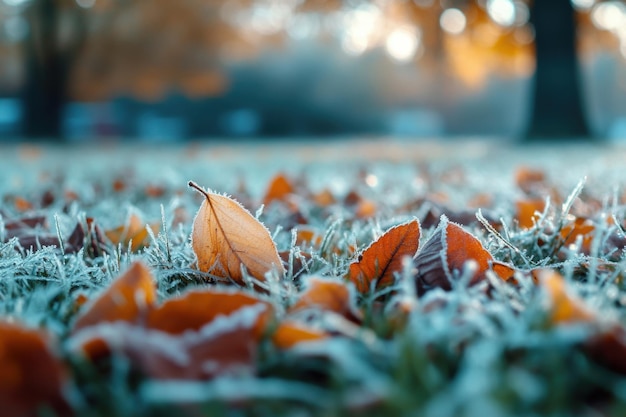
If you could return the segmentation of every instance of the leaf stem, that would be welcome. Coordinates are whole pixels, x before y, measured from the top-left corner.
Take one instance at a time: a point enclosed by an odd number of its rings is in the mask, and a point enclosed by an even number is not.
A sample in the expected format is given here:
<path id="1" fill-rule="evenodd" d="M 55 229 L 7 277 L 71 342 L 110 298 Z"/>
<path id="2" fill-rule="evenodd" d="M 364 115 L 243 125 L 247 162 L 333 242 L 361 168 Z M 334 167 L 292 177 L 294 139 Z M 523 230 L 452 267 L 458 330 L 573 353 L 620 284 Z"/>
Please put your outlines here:
<path id="1" fill-rule="evenodd" d="M 209 197 L 208 193 L 199 186 L 199 185 L 192 181 L 189 181 L 188 183 L 188 187 L 196 189 L 196 190 L 202 194 L 208 199 L 209 199 Z"/>

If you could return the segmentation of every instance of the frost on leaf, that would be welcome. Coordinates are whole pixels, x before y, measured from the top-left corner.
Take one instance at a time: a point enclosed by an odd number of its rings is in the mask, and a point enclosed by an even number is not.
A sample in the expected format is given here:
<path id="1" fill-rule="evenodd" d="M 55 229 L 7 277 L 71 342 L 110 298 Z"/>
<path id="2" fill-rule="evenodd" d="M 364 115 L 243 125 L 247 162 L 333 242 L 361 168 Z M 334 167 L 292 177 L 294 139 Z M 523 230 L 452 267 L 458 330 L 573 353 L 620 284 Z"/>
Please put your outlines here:
<path id="1" fill-rule="evenodd" d="M 356 308 L 354 301 L 349 288 L 344 282 L 332 281 L 316 277 L 312 277 L 307 280 L 307 288 L 302 293 L 296 302 L 289 310 L 290 313 L 295 313 L 303 311 L 314 310 L 329 311 L 343 316 L 352 321 L 360 322 L 361 318 L 361 314 Z"/>
<path id="2" fill-rule="evenodd" d="M 188 184 L 203 194 L 205 198 L 194 220 L 192 235 L 192 246 L 198 260 L 198 268 L 202 271 L 220 277 L 229 278 L 240 284 L 244 284 L 243 266 L 251 276 L 260 281 L 264 281 L 266 272 L 274 270 L 282 277 L 284 270 L 274 242 L 265 226 L 261 223 L 236 201 L 228 197 L 205 191 L 192 182 Z"/>
<path id="3" fill-rule="evenodd" d="M 468 271 L 471 275 L 469 285 L 473 285 L 483 280 L 487 271 L 491 269 L 504 280 L 509 279 L 513 273 L 513 268 L 501 263 L 495 262 L 491 254 L 486 250 L 478 239 L 458 225 L 450 222 L 446 217 L 442 216 L 439 226 L 421 249 L 414 261 L 417 271 L 416 277 L 418 294 L 422 294 L 430 289 L 437 287 L 447 290 L 451 290 L 453 281 L 464 274 L 466 269 L 472 265 L 473 271 Z"/>
<path id="4" fill-rule="evenodd" d="M 402 261 L 404 257 L 413 257 L 419 248 L 420 226 L 418 220 L 414 220 L 394 227 L 387 231 L 367 248 L 363 252 L 359 260 L 350 264 L 348 277 L 350 281 L 354 283 L 358 291 L 363 294 L 369 293 L 372 285 L 375 281 L 375 288 L 380 289 L 393 284 L 395 279 L 394 274 L 402 270 Z"/>
<path id="5" fill-rule="evenodd" d="M 283 321 L 277 328 L 272 337 L 273 344 L 280 349 L 289 349 L 301 343 L 318 341 L 328 338 L 328 334 L 320 330 L 314 329 L 295 322 L 287 321 Z"/>
<path id="6" fill-rule="evenodd" d="M 96 360 L 103 355 L 113 354 L 125 356 L 136 370 L 149 378 L 165 380 L 176 379 L 207 379 L 228 374 L 251 374 L 255 366 L 258 341 L 258 325 L 267 311 L 267 305 L 260 303 L 243 307 L 227 315 L 221 315 L 197 329 L 189 329 L 179 334 L 173 334 L 162 331 L 121 322 L 113 323 L 103 323 L 84 330 L 73 339 L 74 346 L 92 360 Z"/>
<path id="7" fill-rule="evenodd" d="M 172 334 L 180 334 L 190 330 L 198 330 L 220 316 L 227 316 L 244 307 L 260 304 L 266 305 L 266 314 L 260 316 L 257 328 L 259 336 L 262 331 L 262 327 L 266 324 L 272 309 L 270 304 L 251 295 L 238 291 L 212 290 L 199 290 L 191 291 L 179 297 L 168 300 L 157 308 L 150 311 L 147 318 L 147 327 Z"/>
<path id="8" fill-rule="evenodd" d="M 126 272 L 114 281 L 112 285 L 95 300 L 87 303 L 84 310 L 77 319 L 73 327 L 73 333 L 87 327 L 102 322 L 124 321 L 129 322 L 137 321 L 147 308 L 153 306 L 157 297 L 154 279 L 150 270 L 142 262 L 135 262 Z"/>
<path id="9" fill-rule="evenodd" d="M 65 371 L 59 360 L 55 358 L 48 346 L 45 335 L 37 331 L 26 329 L 12 323 L 0 322 L 0 402 L 2 410 L 2 416 L 9 417 L 36 416 L 42 408 L 48 408 L 57 416 L 69 415 L 69 408 L 63 396 L 62 392 L 65 381 Z"/>

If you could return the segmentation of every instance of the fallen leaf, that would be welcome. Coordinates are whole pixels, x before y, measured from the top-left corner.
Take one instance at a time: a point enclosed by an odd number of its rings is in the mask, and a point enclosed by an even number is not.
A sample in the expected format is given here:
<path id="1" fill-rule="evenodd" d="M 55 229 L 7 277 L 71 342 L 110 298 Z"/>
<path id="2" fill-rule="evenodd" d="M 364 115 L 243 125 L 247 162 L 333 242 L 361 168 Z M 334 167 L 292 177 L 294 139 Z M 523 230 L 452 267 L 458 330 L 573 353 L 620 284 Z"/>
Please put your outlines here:
<path id="1" fill-rule="evenodd" d="M 363 199 L 357 205 L 354 210 L 357 218 L 364 219 L 370 218 L 375 216 L 378 210 L 378 206 L 375 202 L 371 200 Z"/>
<path id="2" fill-rule="evenodd" d="M 119 277 L 97 298 L 87 303 L 84 310 L 78 317 L 71 331 L 74 333 L 86 327 L 92 326 L 98 323 L 120 321 L 132 322 L 137 321 L 146 310 L 154 305 L 157 297 L 154 279 L 150 270 L 140 262 L 135 262 L 124 274 Z"/>
<path id="3" fill-rule="evenodd" d="M 307 310 L 318 310 L 329 311 L 343 316 L 350 320 L 359 323 L 361 320 L 361 313 L 356 309 L 352 295 L 346 283 L 338 281 L 333 281 L 316 277 L 310 277 L 306 283 L 306 290 L 303 291 L 296 303 L 289 309 L 289 313 L 294 313 Z"/>
<path id="4" fill-rule="evenodd" d="M 563 241 L 563 245 L 567 247 L 576 243 L 576 242 L 580 235 L 581 243 L 580 251 L 585 254 L 589 254 L 591 250 L 591 244 L 593 240 L 595 230 L 595 226 L 591 220 L 579 217 L 576 217 L 573 221 L 569 222 L 562 227 L 560 234 Z"/>
<path id="5" fill-rule="evenodd" d="M 332 193 L 329 189 L 324 189 L 317 193 L 312 196 L 312 201 L 317 205 L 321 207 L 327 207 L 336 203 L 336 199 Z"/>
<path id="6" fill-rule="evenodd" d="M 255 368 L 259 339 L 258 331 L 259 323 L 265 320 L 268 305 L 261 303 L 244 306 L 226 315 L 221 315 L 195 330 L 191 329 L 175 334 L 124 322 L 102 323 L 84 329 L 70 340 L 70 349 L 81 352 L 88 358 L 94 361 L 112 354 L 126 357 L 133 368 L 150 378 L 166 380 L 195 379 L 209 379 L 217 376 L 251 374 Z"/>
<path id="7" fill-rule="evenodd" d="M 522 166 L 516 169 L 514 180 L 518 187 L 523 191 L 528 194 L 533 192 L 538 188 L 544 188 L 547 186 L 546 181 L 546 177 L 544 171 L 524 166 Z"/>
<path id="8" fill-rule="evenodd" d="M 550 307 L 550 321 L 555 324 L 592 322 L 596 319 L 595 314 L 584 305 L 583 301 L 572 294 L 568 288 L 565 280 L 559 273 L 553 270 L 538 270 L 536 275 L 540 284 L 545 290 L 549 299 Z"/>
<path id="9" fill-rule="evenodd" d="M 281 349 L 289 349 L 301 343 L 318 341 L 328 338 L 329 336 L 326 332 L 308 327 L 301 324 L 289 321 L 283 321 L 276 329 L 272 336 L 272 340 L 275 346 Z"/>
<path id="10" fill-rule="evenodd" d="M 24 212 L 32 210 L 34 208 L 33 204 L 24 198 L 22 197 L 17 196 L 14 200 L 14 204 L 17 211 Z"/>
<path id="11" fill-rule="evenodd" d="M 160 306 L 150 311 L 147 317 L 146 326 L 150 328 L 173 334 L 179 334 L 191 330 L 198 330 L 220 316 L 227 316 L 244 307 L 259 304 L 265 305 L 268 314 L 273 312 L 271 304 L 249 294 L 239 291 L 209 289 L 205 290 L 197 290 L 188 292 L 182 296 L 168 300 Z M 269 318 L 260 316 L 257 328 L 258 335 L 260 336 Z"/>
<path id="12" fill-rule="evenodd" d="M 149 244 L 149 234 L 147 228 L 149 228 L 155 234 L 157 234 L 160 226 L 158 223 L 150 224 L 146 224 L 137 214 L 132 213 L 125 224 L 113 229 L 105 231 L 104 233 L 109 240 L 115 245 L 121 244 L 126 248 L 130 243 L 131 247 L 131 251 L 134 252 Z"/>
<path id="13" fill-rule="evenodd" d="M 2 407 L 2 417 L 27 417 L 40 415 L 41 408 L 48 408 L 56 415 L 60 416 L 69 415 L 69 407 L 63 395 L 63 388 L 66 378 L 66 372 L 61 363 L 50 350 L 46 335 L 38 331 L 23 328 L 15 323 L 0 322 L 0 403 Z"/>
<path id="14" fill-rule="evenodd" d="M 291 181 L 285 176 L 287 175 L 280 173 L 282 174 L 278 174 L 271 180 L 263 200 L 263 204 L 268 205 L 274 201 L 282 201 L 288 196 L 295 193 L 295 188 Z"/>
<path id="15" fill-rule="evenodd" d="M 533 227 L 535 223 L 539 218 L 540 213 L 544 212 L 545 206 L 545 199 L 540 199 L 535 198 L 533 199 L 529 199 L 519 200 L 515 203 L 516 205 L 516 217 L 521 228 L 528 229 Z"/>
<path id="16" fill-rule="evenodd" d="M 437 287 L 447 290 L 452 290 L 452 281 L 465 270 L 468 261 L 474 262 L 474 271 L 469 283 L 473 285 L 484 279 L 487 271 L 492 268 L 494 260 L 490 253 L 484 248 L 479 240 L 460 226 L 449 221 L 446 216 L 442 216 L 438 227 L 422 248 L 415 258 L 414 263 L 417 268 L 417 286 L 418 294 L 422 294 L 431 289 Z M 509 271 L 505 268 L 497 267 L 495 273 L 500 274 L 508 275 Z"/>
<path id="17" fill-rule="evenodd" d="M 395 279 L 394 274 L 402 270 L 402 262 L 405 257 L 413 257 L 419 248 L 420 226 L 417 220 L 412 221 L 393 227 L 387 231 L 362 252 L 358 260 L 352 263 L 349 268 L 348 279 L 355 284 L 358 291 L 363 294 L 369 293 L 374 282 L 376 290 L 392 285 Z"/>
<path id="18" fill-rule="evenodd" d="M 240 284 L 244 284 L 244 277 L 242 271 L 242 266 L 253 277 L 260 281 L 264 281 L 266 272 L 274 270 L 282 277 L 284 270 L 274 242 L 265 226 L 261 223 L 236 201 L 228 197 L 202 190 L 197 184 L 190 182 L 189 186 L 194 188 L 206 196 L 194 220 L 192 235 L 192 247 L 197 257 L 199 270 L 210 273 L 216 276 L 229 278 Z"/>

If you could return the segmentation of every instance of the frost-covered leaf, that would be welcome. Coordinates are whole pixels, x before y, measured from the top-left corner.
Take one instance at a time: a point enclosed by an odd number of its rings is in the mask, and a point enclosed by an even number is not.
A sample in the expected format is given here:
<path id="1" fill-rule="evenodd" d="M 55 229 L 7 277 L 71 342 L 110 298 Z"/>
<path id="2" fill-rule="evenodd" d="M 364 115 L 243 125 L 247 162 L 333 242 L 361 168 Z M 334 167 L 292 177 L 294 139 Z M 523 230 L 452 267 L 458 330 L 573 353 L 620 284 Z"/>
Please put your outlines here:
<path id="1" fill-rule="evenodd" d="M 125 321 L 130 322 L 137 321 L 156 301 L 157 296 L 154 278 L 150 270 L 142 262 L 134 262 L 126 272 L 119 277 L 96 299 L 87 303 L 75 322 L 73 328 L 73 333 L 82 329 L 103 322 Z"/>
<path id="2" fill-rule="evenodd" d="M 325 311 L 329 311 L 343 316 L 355 322 L 360 322 L 361 316 L 354 303 L 354 298 L 351 293 L 350 288 L 343 282 L 324 279 L 317 277 L 310 277 L 306 282 L 306 290 L 302 292 L 295 304 L 289 310 L 290 314 L 302 311 L 314 311 L 318 310 Z"/>
<path id="3" fill-rule="evenodd" d="M 283 321 L 277 328 L 272 335 L 272 340 L 275 346 L 281 349 L 289 349 L 301 343 L 319 341 L 328 338 L 329 336 L 326 332 L 308 327 L 302 324 L 290 321 Z"/>
<path id="4" fill-rule="evenodd" d="M 496 263 L 491 255 L 477 238 L 458 225 L 449 221 L 446 216 L 442 216 L 438 227 L 421 249 L 415 258 L 414 263 L 417 268 L 416 280 L 418 293 L 422 294 L 430 289 L 437 287 L 447 290 L 451 290 L 453 281 L 465 273 L 470 274 L 469 285 L 475 284 L 483 280 L 487 271 L 495 267 L 494 272 L 504 279 L 508 279 L 514 272 L 513 268 L 501 263 Z"/>
<path id="5" fill-rule="evenodd" d="M 273 270 L 282 277 L 284 270 L 274 242 L 265 226 L 234 200 L 228 197 L 211 192 L 206 192 L 194 183 L 188 184 L 206 196 L 195 218 L 192 233 L 192 246 L 198 260 L 198 268 L 202 271 L 217 276 L 229 278 L 238 283 L 244 284 L 244 277 L 242 271 L 242 266 L 253 277 L 261 281 L 265 281 L 265 274 Z"/>
<path id="6" fill-rule="evenodd" d="M 146 323 L 147 327 L 172 334 L 180 334 L 192 330 L 196 331 L 220 316 L 227 316 L 244 307 L 260 304 L 265 305 L 267 315 L 259 317 L 257 328 L 258 334 L 260 335 L 269 318 L 268 314 L 273 311 L 271 304 L 249 294 L 239 291 L 212 289 L 190 291 L 179 297 L 169 299 L 160 306 L 152 310 L 148 314 Z"/>
<path id="7" fill-rule="evenodd" d="M 131 366 L 147 377 L 164 380 L 197 379 L 206 379 L 229 374 L 251 374 L 255 367 L 259 337 L 258 323 L 263 320 L 269 308 L 266 304 L 259 303 L 245 306 L 225 315 L 220 315 L 196 329 L 191 329 L 175 334 L 124 322 L 102 323 L 83 330 L 72 339 L 70 348 L 81 352 L 87 357 L 93 360 L 113 354 L 123 356 L 129 359 Z"/>
<path id="8" fill-rule="evenodd" d="M 419 248 L 420 228 L 417 219 L 394 227 L 387 231 L 362 252 L 358 260 L 350 264 L 348 279 L 355 284 L 358 291 L 364 294 L 369 293 L 374 282 L 377 290 L 393 284 L 395 279 L 394 274 L 402 270 L 402 260 L 406 257 L 413 257 Z"/>

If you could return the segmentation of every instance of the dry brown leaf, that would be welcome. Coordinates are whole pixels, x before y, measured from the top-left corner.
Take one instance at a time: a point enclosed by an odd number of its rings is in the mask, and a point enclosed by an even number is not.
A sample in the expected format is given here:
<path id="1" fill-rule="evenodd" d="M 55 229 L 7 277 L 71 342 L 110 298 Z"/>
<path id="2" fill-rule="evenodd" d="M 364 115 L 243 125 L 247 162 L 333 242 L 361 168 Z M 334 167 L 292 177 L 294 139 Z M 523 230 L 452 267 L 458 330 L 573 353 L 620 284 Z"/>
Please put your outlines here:
<path id="1" fill-rule="evenodd" d="M 358 291 L 364 294 L 369 293 L 372 283 L 376 280 L 376 290 L 394 283 L 394 273 L 401 271 L 403 257 L 413 257 L 419 248 L 420 226 L 417 220 L 412 221 L 396 226 L 388 230 L 360 254 L 359 260 L 350 264 L 348 279 L 354 283 Z"/>
<path id="2" fill-rule="evenodd" d="M 130 322 L 136 321 L 146 310 L 155 304 L 157 297 L 154 279 L 150 270 L 140 262 L 135 262 L 126 272 L 114 281 L 110 287 L 95 300 L 87 302 L 86 309 L 78 317 L 72 329 L 74 333 L 84 328 L 103 322 L 123 321 Z"/>
<path id="3" fill-rule="evenodd" d="M 44 407 L 49 407 L 54 415 L 64 416 L 69 414 L 69 407 L 62 393 L 65 380 L 65 371 L 61 363 L 50 350 L 45 335 L 37 331 L 25 329 L 13 323 L 0 322 L 0 402 L 2 409 L 1 414 L 5 417 L 23 417 L 41 415 L 37 413 Z"/>
<path id="4" fill-rule="evenodd" d="M 264 281 L 266 272 L 274 270 L 282 277 L 284 270 L 274 242 L 265 226 L 261 223 L 236 201 L 228 197 L 202 190 L 197 184 L 190 182 L 189 186 L 194 188 L 206 196 L 194 220 L 192 235 L 192 247 L 197 257 L 199 270 L 221 277 L 229 278 L 240 284 L 244 283 L 242 267 L 253 277 L 260 281 Z"/>

